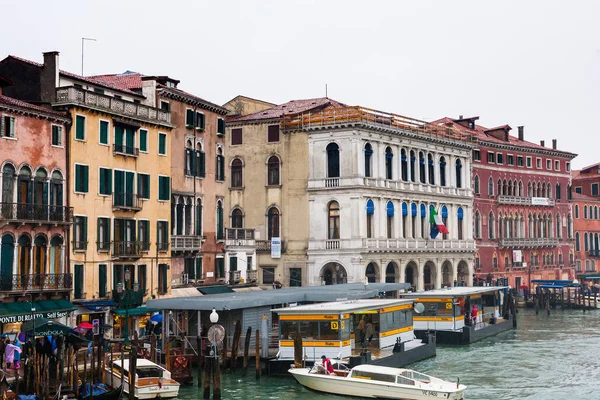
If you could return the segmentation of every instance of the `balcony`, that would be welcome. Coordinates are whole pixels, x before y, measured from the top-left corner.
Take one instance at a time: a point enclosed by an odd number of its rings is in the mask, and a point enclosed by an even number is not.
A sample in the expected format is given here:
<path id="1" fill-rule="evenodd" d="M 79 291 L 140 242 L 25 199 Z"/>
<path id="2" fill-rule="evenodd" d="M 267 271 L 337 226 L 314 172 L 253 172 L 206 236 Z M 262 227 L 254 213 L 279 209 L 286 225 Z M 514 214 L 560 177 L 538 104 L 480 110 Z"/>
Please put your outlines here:
<path id="1" fill-rule="evenodd" d="M 168 251 L 169 243 L 167 242 L 158 242 L 157 244 L 157 248 L 159 252 L 166 252 Z"/>
<path id="2" fill-rule="evenodd" d="M 0 291 L 5 292 L 43 291 L 71 291 L 73 287 L 73 283 L 72 274 L 26 274 L 24 275 L 0 275 Z"/>
<path id="3" fill-rule="evenodd" d="M 182 235 L 171 236 L 171 252 L 200 252 L 201 248 L 202 241 L 200 236 Z"/>
<path id="4" fill-rule="evenodd" d="M 91 108 L 100 111 L 112 113 L 126 118 L 130 118 L 145 122 L 168 126 L 171 126 L 171 113 L 157 108 L 136 103 L 97 93 L 72 86 L 67 87 L 61 87 L 56 89 L 56 101 L 53 105 L 57 106 L 64 105 L 77 105 Z"/>
<path id="5" fill-rule="evenodd" d="M 144 302 L 144 296 L 147 295 L 147 290 L 141 287 L 140 287 L 138 291 L 134 291 L 132 287 L 128 288 L 124 288 L 124 293 L 118 293 L 116 286 L 112 291 L 112 300 L 119 305 L 120 308 L 128 306 L 131 308 L 142 305 Z"/>
<path id="6" fill-rule="evenodd" d="M 113 154 L 134 157 L 138 157 L 139 155 L 139 149 L 135 147 L 127 146 L 120 144 L 114 144 L 113 147 Z"/>
<path id="7" fill-rule="evenodd" d="M 142 247 L 141 242 L 137 241 L 114 241 L 113 244 L 113 257 L 124 259 L 135 259 L 141 257 L 141 253 Z"/>
<path id="8" fill-rule="evenodd" d="M 555 200 L 553 199 L 537 197 L 527 197 L 511 196 L 499 195 L 498 200 L 499 204 L 515 205 L 530 206 L 530 205 L 537 206 L 547 206 L 551 207 L 555 205 Z"/>
<path id="9" fill-rule="evenodd" d="M 232 285 L 239 284 L 240 282 L 241 275 L 241 271 L 229 271 L 229 284 Z"/>
<path id="10" fill-rule="evenodd" d="M 137 194 L 133 193 L 113 193 L 113 211 L 119 210 L 132 211 L 136 212 L 141 210 L 143 206 L 143 202 L 141 197 Z"/>
<path id="11" fill-rule="evenodd" d="M 254 270 L 248 270 L 246 271 L 247 283 L 256 283 L 258 279 L 258 271 Z"/>
<path id="12" fill-rule="evenodd" d="M 235 228 L 227 228 L 225 234 L 226 234 L 225 241 L 225 246 L 238 246 L 251 247 L 255 246 L 255 229 Z"/>
<path id="13" fill-rule="evenodd" d="M 589 257 L 600 257 L 600 250 L 590 250 L 588 253 Z"/>
<path id="14" fill-rule="evenodd" d="M 30 204 L 8 203 L 3 203 L 0 203 L 0 221 L 14 222 L 19 223 L 45 224 L 56 225 L 67 225 L 73 222 L 73 207 L 49 205 Z"/>
<path id="15" fill-rule="evenodd" d="M 271 240 L 257 240 L 255 241 L 256 245 L 256 252 L 259 253 L 271 253 Z M 281 244 L 281 252 L 284 253 L 285 251 L 285 243 L 282 239 Z"/>
<path id="16" fill-rule="evenodd" d="M 553 247 L 559 245 L 559 238 L 500 238 L 499 241 L 500 247 L 534 248 L 539 247 Z"/>
<path id="17" fill-rule="evenodd" d="M 475 250 L 475 240 L 442 240 L 410 239 L 362 238 L 354 239 L 339 239 L 317 240 L 309 240 L 308 246 L 309 250 L 350 250 L 374 252 L 379 252 L 383 251 L 390 252 L 438 251 L 451 252 L 470 252 Z"/>
<path id="18" fill-rule="evenodd" d="M 341 177 L 339 178 L 311 178 L 308 182 L 308 190 L 313 191 L 328 190 L 333 188 L 356 187 L 365 187 L 384 190 L 405 190 L 427 194 L 451 196 L 472 197 L 472 189 L 425 184 L 423 183 L 398 180 L 390 180 L 381 178 L 369 177 Z"/>

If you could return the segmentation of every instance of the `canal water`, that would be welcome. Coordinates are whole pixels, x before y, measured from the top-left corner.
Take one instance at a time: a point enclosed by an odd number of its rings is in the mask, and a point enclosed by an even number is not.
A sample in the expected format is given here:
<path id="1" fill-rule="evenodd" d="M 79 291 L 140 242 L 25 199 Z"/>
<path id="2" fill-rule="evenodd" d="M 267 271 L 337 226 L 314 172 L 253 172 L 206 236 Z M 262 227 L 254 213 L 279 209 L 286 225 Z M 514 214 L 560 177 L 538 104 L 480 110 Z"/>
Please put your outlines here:
<path id="1" fill-rule="evenodd" d="M 577 310 L 553 310 L 549 317 L 542 310 L 538 316 L 534 310 L 519 309 L 518 328 L 467 346 L 438 346 L 437 357 L 411 365 L 410 368 L 452 381 L 460 377 L 460 382 L 468 386 L 466 398 L 471 400 L 534 399 L 600 399 L 600 310 L 584 312 Z M 255 381 L 254 370 L 248 370 L 248 377 L 242 378 L 240 372 L 222 375 L 222 396 L 223 400 L 256 399 L 288 400 L 301 399 L 341 399 L 345 397 L 321 394 L 305 389 L 289 377 L 264 377 L 259 381 Z M 195 387 L 182 387 L 179 399 L 202 399 L 202 391 Z"/>

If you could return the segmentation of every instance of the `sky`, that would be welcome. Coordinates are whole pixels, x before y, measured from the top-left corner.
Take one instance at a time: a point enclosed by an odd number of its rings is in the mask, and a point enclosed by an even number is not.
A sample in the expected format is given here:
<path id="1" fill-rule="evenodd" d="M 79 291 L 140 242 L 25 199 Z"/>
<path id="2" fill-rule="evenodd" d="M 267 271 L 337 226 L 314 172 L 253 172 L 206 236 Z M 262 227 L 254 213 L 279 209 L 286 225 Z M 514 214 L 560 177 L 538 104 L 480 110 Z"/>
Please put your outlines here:
<path id="1" fill-rule="evenodd" d="M 476 1 L 363 1 L 222 0 L 214 1 L 112 1 L 39 1 L 6 1 L 0 26 L 0 59 L 10 54 L 40 62 L 44 51 L 60 51 L 60 69 L 80 74 L 82 65 L 81 37 L 97 39 L 85 42 L 84 75 L 115 73 L 131 70 L 149 75 L 167 75 L 180 80 L 179 88 L 221 105 L 239 94 L 275 103 L 282 103 L 290 100 L 325 96 L 325 86 L 329 97 L 350 105 L 357 105 L 426 120 L 433 120 L 441 117 L 480 116 L 479 123 L 487 128 L 509 123 L 517 136 L 517 126 L 525 125 L 525 139 L 533 142 L 557 140 L 559 149 L 579 154 L 573 163 L 575 169 L 600 161 L 594 150 L 600 143 L 600 132 L 595 119 L 600 110 L 600 1 L 507 0 L 500 2 Z"/>

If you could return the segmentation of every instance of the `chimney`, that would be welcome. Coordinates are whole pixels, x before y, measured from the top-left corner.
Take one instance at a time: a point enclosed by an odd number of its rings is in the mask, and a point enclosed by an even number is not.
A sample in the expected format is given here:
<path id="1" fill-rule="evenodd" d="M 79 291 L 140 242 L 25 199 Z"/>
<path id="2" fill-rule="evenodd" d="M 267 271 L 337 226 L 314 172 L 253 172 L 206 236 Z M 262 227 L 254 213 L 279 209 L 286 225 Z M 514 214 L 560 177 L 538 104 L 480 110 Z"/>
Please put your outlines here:
<path id="1" fill-rule="evenodd" d="M 459 120 L 462 120 L 463 119 L 463 115 L 459 115 Z"/>
<path id="2" fill-rule="evenodd" d="M 557 139 L 552 139 L 552 149 L 555 150 L 557 149 Z"/>
<path id="3" fill-rule="evenodd" d="M 544 140 L 540 140 L 540 145 L 543 147 L 545 147 L 545 141 Z"/>
<path id="4" fill-rule="evenodd" d="M 518 139 L 521 141 L 525 140 L 524 139 L 524 126 L 518 126 Z"/>
<path id="5" fill-rule="evenodd" d="M 47 105 L 52 104 L 55 100 L 55 91 L 59 84 L 59 51 L 43 52 L 44 61 L 40 78 L 40 89 L 41 101 Z"/>

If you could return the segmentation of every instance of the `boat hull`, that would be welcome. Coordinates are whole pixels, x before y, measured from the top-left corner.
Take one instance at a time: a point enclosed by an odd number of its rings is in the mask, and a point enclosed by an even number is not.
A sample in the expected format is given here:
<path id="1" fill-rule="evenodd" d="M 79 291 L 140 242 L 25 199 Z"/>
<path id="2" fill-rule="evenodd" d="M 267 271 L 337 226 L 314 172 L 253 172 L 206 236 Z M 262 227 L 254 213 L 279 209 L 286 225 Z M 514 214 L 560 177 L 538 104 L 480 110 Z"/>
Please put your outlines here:
<path id="1" fill-rule="evenodd" d="M 134 398 L 142 400 L 146 399 L 165 398 L 175 398 L 178 394 L 180 385 L 176 381 L 169 379 L 164 379 L 162 385 L 159 385 L 158 378 L 140 378 L 136 384 L 134 392 Z M 118 387 L 121 385 L 121 380 L 120 376 L 113 373 L 112 376 L 112 387 Z M 124 377 L 124 385 L 123 392 L 129 394 L 129 381 L 127 377 Z M 108 377 L 109 381 L 110 383 L 110 377 Z"/>
<path id="2" fill-rule="evenodd" d="M 289 371 L 300 384 L 308 388 L 316 391 L 339 395 L 370 398 L 378 398 L 404 400 L 420 400 L 440 398 L 441 399 L 464 399 L 464 389 L 451 392 L 440 390 L 433 390 L 417 388 L 407 388 L 396 385 L 357 379 L 350 379 L 343 377 L 338 377 L 327 375 L 313 374 L 309 374 L 307 369 L 291 369 Z"/>

